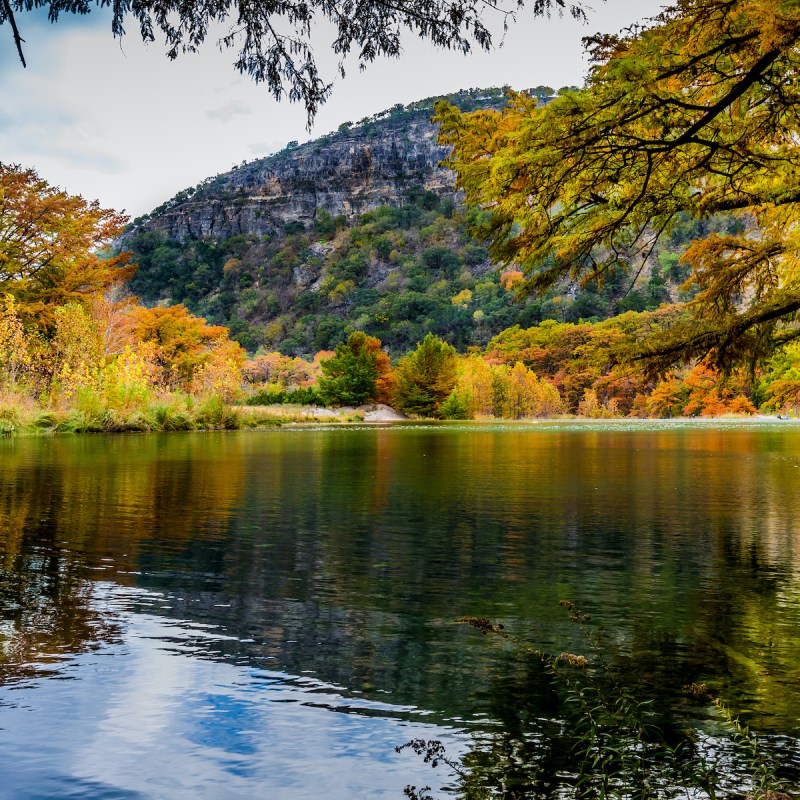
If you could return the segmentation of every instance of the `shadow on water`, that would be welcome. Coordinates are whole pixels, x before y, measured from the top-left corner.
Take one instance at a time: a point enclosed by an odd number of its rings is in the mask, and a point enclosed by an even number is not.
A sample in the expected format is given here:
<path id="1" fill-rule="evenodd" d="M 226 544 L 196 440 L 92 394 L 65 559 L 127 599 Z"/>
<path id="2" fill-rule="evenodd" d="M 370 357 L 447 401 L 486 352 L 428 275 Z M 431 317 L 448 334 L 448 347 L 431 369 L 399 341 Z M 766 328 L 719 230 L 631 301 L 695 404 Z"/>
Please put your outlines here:
<path id="1" fill-rule="evenodd" d="M 477 738 L 473 758 L 504 764 L 499 753 L 527 753 L 507 763 L 549 764 L 554 776 L 561 767 L 546 731 L 559 710 L 539 666 L 512 648 L 493 645 L 452 622 L 460 614 L 502 620 L 511 631 L 550 653 L 580 650 L 583 642 L 557 605 L 565 597 L 580 599 L 596 625 L 606 657 L 625 681 L 647 690 L 664 725 L 712 726 L 714 714 L 685 698 L 684 685 L 704 682 L 760 731 L 794 738 L 800 733 L 800 631 L 797 479 L 800 462 L 800 434 L 775 426 L 741 429 L 653 425 L 628 429 L 548 426 L 455 427 L 62 438 L 0 441 L 0 674 L 6 689 L 1 702 L 13 702 L 13 687 L 32 686 L 29 703 L 45 691 L 39 678 L 67 676 L 91 686 L 105 652 L 115 664 L 149 635 L 140 631 L 143 620 L 160 620 L 170 633 L 151 634 L 159 652 L 192 664 L 207 663 L 310 681 L 347 713 L 471 730 Z"/>

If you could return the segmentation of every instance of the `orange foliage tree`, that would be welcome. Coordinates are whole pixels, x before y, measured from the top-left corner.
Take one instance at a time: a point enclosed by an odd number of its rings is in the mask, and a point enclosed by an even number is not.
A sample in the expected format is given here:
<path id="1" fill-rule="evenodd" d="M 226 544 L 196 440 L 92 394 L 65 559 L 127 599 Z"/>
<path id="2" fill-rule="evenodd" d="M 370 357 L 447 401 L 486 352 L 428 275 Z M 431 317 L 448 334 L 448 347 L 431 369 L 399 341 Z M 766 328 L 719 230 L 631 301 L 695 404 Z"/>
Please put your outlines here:
<path id="1" fill-rule="evenodd" d="M 285 356 L 278 352 L 261 353 L 251 360 L 245 361 L 243 365 L 243 374 L 246 381 L 251 384 L 269 384 L 284 390 L 296 387 L 305 387 L 313 384 L 321 371 L 318 359 L 310 362 L 298 357 Z M 334 355 L 333 351 L 323 354 L 323 358 L 329 358 Z"/>
<path id="2" fill-rule="evenodd" d="M 52 328 L 55 308 L 74 302 L 84 302 L 90 296 L 130 277 L 135 269 L 128 265 L 130 254 L 109 255 L 107 249 L 124 228 L 126 217 L 50 186 L 33 170 L 0 163 L 0 292 L 14 295 L 22 319 L 42 327 Z"/>
<path id="3" fill-rule="evenodd" d="M 131 332 L 137 341 L 154 345 L 154 359 L 160 370 L 160 384 L 167 389 L 191 389 L 196 371 L 202 367 L 213 357 L 220 363 L 233 361 L 241 367 L 244 360 L 244 352 L 239 345 L 228 340 L 228 331 L 225 327 L 208 325 L 205 319 L 193 316 L 183 305 L 165 307 L 145 308 L 140 306 L 134 307 L 130 312 L 132 321 Z M 224 358 L 215 355 L 222 347 L 225 352 Z"/>

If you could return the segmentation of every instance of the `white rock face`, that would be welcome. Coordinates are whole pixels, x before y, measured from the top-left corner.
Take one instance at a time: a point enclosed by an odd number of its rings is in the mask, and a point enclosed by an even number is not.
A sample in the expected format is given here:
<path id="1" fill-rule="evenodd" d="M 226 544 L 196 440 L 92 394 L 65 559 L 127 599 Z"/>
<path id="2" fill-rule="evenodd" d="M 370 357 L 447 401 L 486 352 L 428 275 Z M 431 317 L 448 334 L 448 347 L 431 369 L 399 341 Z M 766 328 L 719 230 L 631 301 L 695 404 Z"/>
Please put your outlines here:
<path id="1" fill-rule="evenodd" d="M 362 407 L 365 413 L 364 422 L 386 422 L 407 420 L 407 417 L 389 406 L 381 404 Z"/>
<path id="2" fill-rule="evenodd" d="M 160 211 L 137 227 L 137 232 L 157 230 L 176 241 L 198 238 L 222 239 L 239 234 L 270 235 L 282 231 L 287 222 L 300 222 L 307 226 L 313 224 L 318 210 L 350 218 L 383 205 L 401 206 L 409 189 L 420 188 L 455 198 L 455 174 L 439 165 L 450 149 L 436 143 L 436 128 L 428 119 L 427 113 L 401 123 L 383 122 L 379 126 L 326 137 L 237 168 L 212 180 L 184 202 Z"/>

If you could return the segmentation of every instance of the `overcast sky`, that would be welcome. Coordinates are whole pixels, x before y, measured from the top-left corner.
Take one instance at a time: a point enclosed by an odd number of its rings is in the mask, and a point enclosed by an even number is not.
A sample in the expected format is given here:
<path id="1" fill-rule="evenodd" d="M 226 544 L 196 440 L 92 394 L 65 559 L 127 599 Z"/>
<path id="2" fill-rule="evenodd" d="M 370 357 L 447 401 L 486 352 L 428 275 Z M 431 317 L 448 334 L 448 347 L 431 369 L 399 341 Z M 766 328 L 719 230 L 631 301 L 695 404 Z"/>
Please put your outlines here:
<path id="1" fill-rule="evenodd" d="M 112 38 L 109 15 L 103 11 L 49 25 L 45 19 L 20 14 L 19 21 L 29 68 L 21 69 L 7 24 L 0 29 L 0 161 L 35 167 L 42 178 L 71 192 L 134 216 L 148 211 L 180 190 L 242 162 L 273 153 L 291 140 L 304 141 L 394 105 L 464 88 L 509 85 L 513 87 L 581 85 L 587 66 L 581 50 L 581 37 L 598 31 L 614 32 L 659 11 L 663 0 L 595 0 L 588 26 L 570 19 L 528 20 L 522 12 L 501 46 L 490 53 L 477 52 L 469 56 L 436 50 L 409 36 L 401 59 L 376 62 L 365 73 L 353 68 L 335 84 L 333 96 L 321 110 L 310 134 L 302 106 L 273 100 L 265 88 L 234 72 L 234 51 L 219 52 L 212 37 L 199 53 L 168 61 L 160 44 L 143 46 L 133 23 L 123 40 Z M 328 55 L 329 41 L 315 42 L 319 60 L 333 68 L 335 61 Z"/>

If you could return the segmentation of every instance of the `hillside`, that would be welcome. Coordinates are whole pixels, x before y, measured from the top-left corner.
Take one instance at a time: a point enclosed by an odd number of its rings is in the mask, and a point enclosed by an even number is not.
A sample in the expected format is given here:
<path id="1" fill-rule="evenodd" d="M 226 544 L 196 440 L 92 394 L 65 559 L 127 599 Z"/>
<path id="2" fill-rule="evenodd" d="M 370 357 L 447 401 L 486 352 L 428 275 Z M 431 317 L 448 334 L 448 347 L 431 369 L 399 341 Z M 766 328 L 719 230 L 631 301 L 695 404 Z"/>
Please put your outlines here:
<path id="1" fill-rule="evenodd" d="M 530 326 L 546 318 L 564 321 L 605 318 L 625 311 L 657 308 L 660 303 L 683 299 L 678 288 L 686 274 L 677 256 L 703 226 L 726 227 L 727 221 L 687 222 L 651 260 L 633 286 L 630 277 L 611 277 L 601 289 L 565 285 L 543 298 L 517 299 L 514 288 L 520 274 L 490 263 L 485 249 L 467 233 L 480 212 L 462 207 L 452 173 L 438 165 L 447 151 L 436 142 L 436 128 L 430 121 L 435 97 L 403 107 L 398 106 L 303 145 L 292 143 L 278 154 L 243 165 L 186 190 L 131 225 L 119 245 L 134 252 L 139 269 L 131 285 L 145 303 L 182 303 L 213 322 L 229 326 L 233 336 L 252 352 L 262 347 L 298 356 L 333 347 L 355 328 L 380 338 L 394 355 L 408 350 L 428 332 L 437 333 L 460 349 L 485 345 L 491 337 L 512 325 Z M 502 89 L 468 90 L 446 98 L 462 108 L 499 107 L 505 102 Z M 548 86 L 530 90 L 545 100 L 554 92 Z"/>

